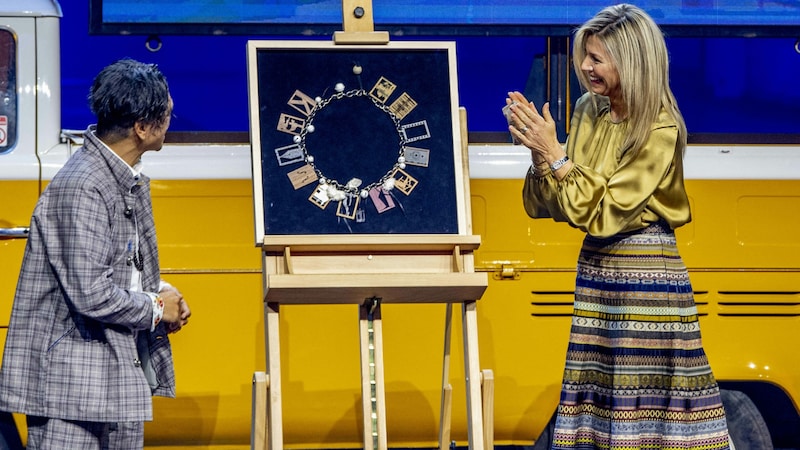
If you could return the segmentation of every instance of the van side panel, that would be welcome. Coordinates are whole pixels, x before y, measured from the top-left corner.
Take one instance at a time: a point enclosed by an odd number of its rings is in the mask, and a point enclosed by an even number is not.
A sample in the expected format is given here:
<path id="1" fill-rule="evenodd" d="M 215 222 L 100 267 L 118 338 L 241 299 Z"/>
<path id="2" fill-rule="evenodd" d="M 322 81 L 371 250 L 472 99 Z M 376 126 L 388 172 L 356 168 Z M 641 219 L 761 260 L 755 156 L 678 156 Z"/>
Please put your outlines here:
<path id="1" fill-rule="evenodd" d="M 155 400 L 155 421 L 146 425 L 148 445 L 245 444 L 249 434 L 252 374 L 265 368 L 260 250 L 252 246 L 251 189 L 247 180 L 160 180 L 152 183 L 164 278 L 181 288 L 195 311 L 190 326 L 174 337 L 179 398 Z M 680 248 L 694 284 L 705 346 L 714 372 L 720 381 L 765 381 L 780 385 L 792 399 L 799 395 L 800 358 L 784 348 L 799 339 L 798 237 L 791 230 L 800 213 L 800 180 L 688 180 L 687 184 L 695 220 L 677 231 Z M 497 444 L 530 444 L 548 421 L 557 404 L 570 321 L 575 260 L 583 235 L 565 224 L 527 218 L 521 206 L 522 179 L 475 179 L 471 180 L 473 232 L 482 236 L 482 244 L 476 253 L 476 270 L 489 272 L 490 286 L 478 305 L 481 367 L 495 371 L 495 440 Z M 351 305 L 281 307 L 285 443 L 307 448 L 356 447 L 361 446 L 357 308 Z M 436 446 L 443 339 L 444 309 L 442 305 L 385 305 L 383 313 L 388 434 L 393 445 Z M 454 321 L 451 372 L 454 396 L 453 439 L 466 441 L 464 385 L 458 320 Z"/>

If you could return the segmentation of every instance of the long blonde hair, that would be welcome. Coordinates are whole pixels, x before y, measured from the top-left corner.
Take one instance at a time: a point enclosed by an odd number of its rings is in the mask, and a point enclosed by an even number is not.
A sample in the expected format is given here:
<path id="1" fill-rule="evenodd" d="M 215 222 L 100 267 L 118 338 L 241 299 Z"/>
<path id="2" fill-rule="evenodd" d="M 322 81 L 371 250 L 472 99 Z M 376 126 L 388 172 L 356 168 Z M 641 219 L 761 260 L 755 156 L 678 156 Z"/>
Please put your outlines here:
<path id="1" fill-rule="evenodd" d="M 619 4 L 605 8 L 579 28 L 575 36 L 573 52 L 574 56 L 573 63 L 575 72 L 583 87 L 590 92 L 590 82 L 587 75 L 579 68 L 586 55 L 585 43 L 589 36 L 595 36 L 608 52 L 619 74 L 622 96 L 628 114 L 629 126 L 629 133 L 624 142 L 620 155 L 631 150 L 636 152 L 642 147 L 649 137 L 652 127 L 662 107 L 674 118 L 678 127 L 678 148 L 682 154 L 686 147 L 687 133 L 685 122 L 669 85 L 669 60 L 665 40 L 660 29 L 650 16 L 638 7 L 628 4 Z"/>

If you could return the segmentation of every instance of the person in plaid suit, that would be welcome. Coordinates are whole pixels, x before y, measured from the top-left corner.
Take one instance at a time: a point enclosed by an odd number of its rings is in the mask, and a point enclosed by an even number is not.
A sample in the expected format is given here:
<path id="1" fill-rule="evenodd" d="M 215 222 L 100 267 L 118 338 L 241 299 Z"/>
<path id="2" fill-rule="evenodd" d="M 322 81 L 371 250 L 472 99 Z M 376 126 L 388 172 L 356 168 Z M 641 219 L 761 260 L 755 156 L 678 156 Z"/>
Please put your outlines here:
<path id="1" fill-rule="evenodd" d="M 0 375 L 0 410 L 26 414 L 28 429 L 27 449 L 143 449 L 143 423 L 152 419 L 152 395 L 175 397 L 175 383 L 169 335 L 187 324 L 191 311 L 179 291 L 161 279 L 148 176 L 143 175 L 140 158 L 145 152 L 161 150 L 170 121 L 173 105 L 166 79 L 156 66 L 127 59 L 110 64 L 97 75 L 90 90 L 89 104 L 98 121 L 86 131 L 83 146 L 68 160 L 42 194 L 34 210 L 11 315 Z"/>

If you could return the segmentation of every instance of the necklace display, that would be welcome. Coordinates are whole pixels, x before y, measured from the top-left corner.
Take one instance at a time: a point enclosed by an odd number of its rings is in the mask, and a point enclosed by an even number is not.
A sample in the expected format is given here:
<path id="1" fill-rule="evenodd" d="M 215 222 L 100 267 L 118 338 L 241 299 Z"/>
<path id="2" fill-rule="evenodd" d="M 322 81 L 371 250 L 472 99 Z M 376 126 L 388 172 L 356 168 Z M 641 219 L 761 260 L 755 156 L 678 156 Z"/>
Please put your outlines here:
<path id="1" fill-rule="evenodd" d="M 429 150 L 409 146 L 410 143 L 430 138 L 430 133 L 426 119 L 403 124 L 403 119 L 417 106 L 417 102 L 405 91 L 387 104 L 398 86 L 385 77 L 380 77 L 369 91 L 362 88 L 346 90 L 344 83 L 335 83 L 334 93 L 324 98 L 319 96 L 313 98 L 297 88 L 287 103 L 295 112 L 279 114 L 277 130 L 292 135 L 292 144 L 274 149 L 279 166 L 305 163 L 287 174 L 295 190 L 311 184 L 316 184 L 308 200 L 323 211 L 330 202 L 338 202 L 336 216 L 362 223 L 367 219 L 362 206 L 362 201 L 371 201 L 379 215 L 398 206 L 402 207 L 393 192 L 398 191 L 408 196 L 420 182 L 406 171 L 408 165 L 428 168 Z M 361 178 L 353 175 L 345 181 L 326 175 L 316 160 L 306 139 L 317 130 L 314 122 L 320 112 L 346 99 L 367 98 L 375 108 L 390 119 L 397 134 L 398 149 L 386 171 L 377 179 L 365 184 Z M 352 71 L 361 87 L 362 66 L 354 65 Z M 301 117 L 296 116 L 296 112 L 302 113 Z"/>
<path id="2" fill-rule="evenodd" d="M 327 177 L 316 166 L 314 156 L 308 153 L 306 145 L 306 136 L 316 130 L 313 122 L 316 114 L 331 103 L 345 98 L 368 97 L 376 107 L 388 115 L 396 127 L 400 141 L 404 141 L 402 126 L 396 114 L 390 110 L 388 106 L 379 102 L 363 89 L 351 90 L 344 93 L 344 85 L 337 83 L 335 94 L 325 99 L 315 98 L 315 105 L 307 119 L 305 128 L 297 135 L 293 136 L 293 141 L 301 147 L 307 163 L 317 175 L 320 186 L 331 199 L 337 201 L 343 200 L 347 194 L 358 195 L 362 198 L 367 198 L 371 189 L 380 186 L 387 191 L 391 191 L 395 184 L 392 176 L 397 170 L 406 168 L 405 159 L 403 155 L 403 148 L 401 144 L 396 162 L 380 179 L 361 188 L 363 181 L 358 178 L 351 178 L 345 185 L 335 179 Z"/>

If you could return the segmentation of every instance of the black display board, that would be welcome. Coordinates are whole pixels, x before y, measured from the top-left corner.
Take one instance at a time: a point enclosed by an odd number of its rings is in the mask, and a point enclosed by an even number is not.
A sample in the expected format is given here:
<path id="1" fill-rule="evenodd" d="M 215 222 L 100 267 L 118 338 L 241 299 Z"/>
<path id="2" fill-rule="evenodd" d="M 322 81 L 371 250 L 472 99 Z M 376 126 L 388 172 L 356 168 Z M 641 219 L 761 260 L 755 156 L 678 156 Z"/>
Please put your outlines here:
<path id="1" fill-rule="evenodd" d="M 325 42 L 251 41 L 248 45 L 249 94 L 256 231 L 257 244 L 266 235 L 365 234 L 464 234 L 464 205 L 461 145 L 458 122 L 454 44 L 415 42 L 348 46 Z"/>

